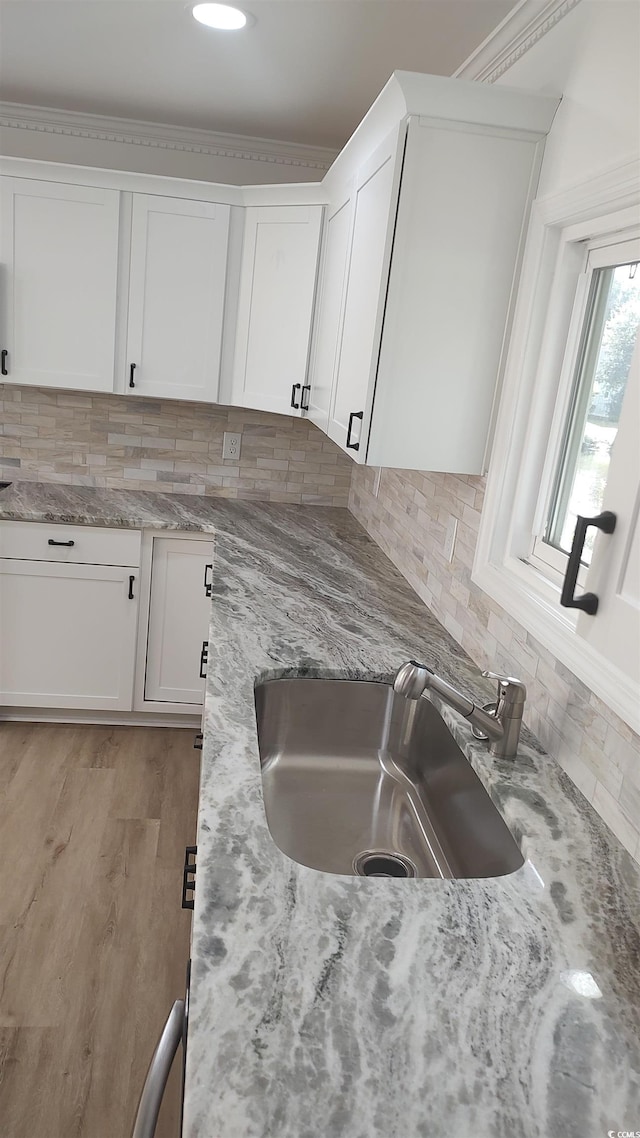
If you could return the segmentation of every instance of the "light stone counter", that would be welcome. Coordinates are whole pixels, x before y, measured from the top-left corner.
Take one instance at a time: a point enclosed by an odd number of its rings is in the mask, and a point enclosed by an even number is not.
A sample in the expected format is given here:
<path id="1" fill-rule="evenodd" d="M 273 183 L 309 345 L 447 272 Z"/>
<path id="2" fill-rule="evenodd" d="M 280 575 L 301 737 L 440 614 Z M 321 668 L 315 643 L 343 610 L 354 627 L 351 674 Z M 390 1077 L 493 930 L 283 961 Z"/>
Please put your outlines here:
<path id="1" fill-rule="evenodd" d="M 294 863 L 279 851 L 269 836 L 262 805 L 253 698 L 255 678 L 289 673 L 387 678 L 410 656 L 426 659 L 445 677 L 483 703 L 493 691 L 347 511 L 24 484 L 0 493 L 0 517 L 113 525 L 203 529 L 217 534 L 201 790 L 184 1138 L 605 1138 L 608 1131 L 640 1130 L 640 876 L 637 867 L 560 768 L 526 734 L 517 760 L 495 760 L 473 739 L 466 724 L 445 710 L 446 719 L 521 846 L 527 863 L 509 878 L 458 882 L 364 879 L 322 874 Z"/>

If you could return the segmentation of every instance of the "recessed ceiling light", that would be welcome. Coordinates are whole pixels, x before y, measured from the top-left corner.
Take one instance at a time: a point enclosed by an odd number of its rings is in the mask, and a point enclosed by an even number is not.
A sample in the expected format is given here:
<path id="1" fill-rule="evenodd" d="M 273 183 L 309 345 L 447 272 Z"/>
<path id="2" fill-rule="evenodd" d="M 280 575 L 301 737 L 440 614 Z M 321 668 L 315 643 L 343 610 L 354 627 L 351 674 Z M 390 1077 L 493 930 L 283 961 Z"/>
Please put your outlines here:
<path id="1" fill-rule="evenodd" d="M 209 27 L 221 30 L 239 30 L 247 24 L 247 15 L 239 9 L 223 3 L 198 3 L 192 9 L 193 17 L 199 22 Z"/>

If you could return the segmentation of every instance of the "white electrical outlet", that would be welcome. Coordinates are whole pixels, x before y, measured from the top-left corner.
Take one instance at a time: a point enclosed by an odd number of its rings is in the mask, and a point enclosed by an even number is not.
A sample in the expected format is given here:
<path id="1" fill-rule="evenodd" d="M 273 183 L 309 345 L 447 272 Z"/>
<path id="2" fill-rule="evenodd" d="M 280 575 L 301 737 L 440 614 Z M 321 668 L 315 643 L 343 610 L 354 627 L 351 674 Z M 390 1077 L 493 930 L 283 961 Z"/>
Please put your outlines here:
<path id="1" fill-rule="evenodd" d="M 450 515 L 447 525 L 444 546 L 444 556 L 446 561 L 452 562 L 454 554 L 458 523 L 458 519 Z"/>
<path id="2" fill-rule="evenodd" d="M 223 460 L 239 460 L 241 448 L 241 433 L 224 432 L 223 441 Z"/>

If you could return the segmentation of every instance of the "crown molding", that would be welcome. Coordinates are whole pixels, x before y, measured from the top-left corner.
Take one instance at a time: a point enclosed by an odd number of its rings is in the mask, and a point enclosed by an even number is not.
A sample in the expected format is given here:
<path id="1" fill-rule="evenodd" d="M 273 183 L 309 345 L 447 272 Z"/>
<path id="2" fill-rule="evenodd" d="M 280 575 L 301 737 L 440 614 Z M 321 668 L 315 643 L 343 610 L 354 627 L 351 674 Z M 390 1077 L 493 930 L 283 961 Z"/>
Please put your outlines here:
<path id="1" fill-rule="evenodd" d="M 164 125 L 142 121 L 71 112 L 62 110 L 0 101 L 0 129 L 15 129 L 83 139 L 154 148 L 164 150 L 317 170 L 324 173 L 332 163 L 338 152 L 327 148 L 303 146 L 299 144 Z"/>
<path id="2" fill-rule="evenodd" d="M 582 0 L 521 0 L 487 38 L 460 66 L 454 73 L 454 77 L 488 83 L 494 83 L 519 59 L 536 44 L 579 4 Z"/>

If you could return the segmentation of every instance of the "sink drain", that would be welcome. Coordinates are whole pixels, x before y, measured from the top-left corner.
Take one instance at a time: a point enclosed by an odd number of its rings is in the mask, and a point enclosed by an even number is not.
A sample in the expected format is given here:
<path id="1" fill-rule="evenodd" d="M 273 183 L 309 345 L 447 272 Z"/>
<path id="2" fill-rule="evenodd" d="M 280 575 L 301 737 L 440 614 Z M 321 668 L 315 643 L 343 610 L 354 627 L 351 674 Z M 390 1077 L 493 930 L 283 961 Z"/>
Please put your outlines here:
<path id="1" fill-rule="evenodd" d="M 411 861 L 401 855 L 385 851 L 367 851 L 358 855 L 354 860 L 354 869 L 357 875 L 372 877 L 413 878 L 417 876 L 416 868 Z"/>

